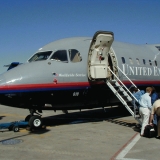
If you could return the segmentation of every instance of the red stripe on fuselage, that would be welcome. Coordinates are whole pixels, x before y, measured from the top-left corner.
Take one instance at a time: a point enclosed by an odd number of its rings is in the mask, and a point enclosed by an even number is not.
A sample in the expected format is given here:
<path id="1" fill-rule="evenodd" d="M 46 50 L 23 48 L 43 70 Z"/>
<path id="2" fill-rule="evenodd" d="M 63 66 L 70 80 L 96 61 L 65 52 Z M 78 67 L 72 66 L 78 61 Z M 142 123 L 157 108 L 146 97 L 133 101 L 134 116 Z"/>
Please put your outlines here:
<path id="1" fill-rule="evenodd" d="M 0 86 L 0 90 L 17 90 L 32 89 L 36 89 L 53 88 L 57 89 L 55 88 L 60 88 L 77 87 L 90 87 L 92 85 L 101 84 L 105 83 L 101 81 L 102 82 L 96 81 L 98 82 L 94 81 L 96 82 L 76 82 L 60 83 L 56 83 L 58 84 L 53 83 L 37 84 L 23 84 L 15 85 L 11 85 L 7 84 L 9 85 Z M 160 85 L 160 81 L 133 81 L 134 84 L 139 85 Z M 128 81 L 124 81 L 122 82 L 126 85 L 130 85 L 132 84 Z"/>
<path id="2" fill-rule="evenodd" d="M 0 86 L 0 90 L 17 90 L 32 89 L 36 89 L 51 88 L 62 88 L 73 87 L 80 86 L 78 87 L 83 87 L 87 86 L 86 87 L 90 86 L 89 82 L 73 82 L 69 83 L 60 83 L 56 84 L 52 83 L 40 84 L 26 84 L 12 85 Z"/>

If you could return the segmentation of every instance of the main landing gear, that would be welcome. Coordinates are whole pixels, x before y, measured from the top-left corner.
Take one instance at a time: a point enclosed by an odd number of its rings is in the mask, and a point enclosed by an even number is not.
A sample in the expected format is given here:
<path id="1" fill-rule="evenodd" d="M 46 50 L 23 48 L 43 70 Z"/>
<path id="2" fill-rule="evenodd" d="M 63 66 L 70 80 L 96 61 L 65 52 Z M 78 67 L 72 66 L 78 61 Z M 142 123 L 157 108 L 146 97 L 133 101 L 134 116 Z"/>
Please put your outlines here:
<path id="1" fill-rule="evenodd" d="M 37 113 L 35 109 L 30 109 L 30 115 L 28 115 L 25 119 L 25 121 L 27 121 L 31 129 L 32 128 L 38 128 L 42 127 L 43 122 L 41 116 L 43 116 L 38 113 L 38 111 Z M 35 112 L 37 115 L 34 115 Z"/>

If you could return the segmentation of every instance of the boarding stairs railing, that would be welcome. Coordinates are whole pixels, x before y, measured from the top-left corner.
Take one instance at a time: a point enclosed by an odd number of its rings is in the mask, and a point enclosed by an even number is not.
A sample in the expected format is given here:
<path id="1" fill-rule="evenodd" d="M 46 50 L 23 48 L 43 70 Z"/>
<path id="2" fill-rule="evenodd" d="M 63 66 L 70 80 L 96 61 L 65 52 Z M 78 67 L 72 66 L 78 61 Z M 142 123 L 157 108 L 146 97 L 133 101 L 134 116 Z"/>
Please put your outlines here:
<path id="1" fill-rule="evenodd" d="M 109 66 L 108 68 L 108 72 L 109 70 L 114 77 L 114 80 L 107 80 L 106 83 L 108 86 L 121 102 L 130 113 L 135 119 L 135 121 L 136 119 L 141 126 L 142 122 L 141 122 L 139 114 L 137 114 L 137 108 L 135 104 L 135 102 L 139 102 L 138 101 L 130 91 L 118 77 L 110 68 Z M 121 69 L 117 66 L 117 70 L 118 68 L 119 72 L 121 72 L 123 76 L 125 76 L 128 81 L 130 82 L 132 87 L 137 87 Z M 127 103 L 128 102 L 130 102 L 132 105 L 133 107 L 133 111 L 131 108 Z"/>

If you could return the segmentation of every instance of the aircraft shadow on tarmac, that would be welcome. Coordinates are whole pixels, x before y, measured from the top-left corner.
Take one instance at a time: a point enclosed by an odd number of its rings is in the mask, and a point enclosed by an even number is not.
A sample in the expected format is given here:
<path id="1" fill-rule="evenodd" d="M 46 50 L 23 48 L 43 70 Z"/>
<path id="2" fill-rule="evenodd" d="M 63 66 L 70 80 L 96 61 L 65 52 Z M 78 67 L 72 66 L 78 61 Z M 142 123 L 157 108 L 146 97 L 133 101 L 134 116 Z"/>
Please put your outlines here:
<path id="1" fill-rule="evenodd" d="M 115 124 L 122 125 L 123 126 L 132 128 L 134 131 L 139 132 L 140 132 L 140 128 L 142 127 L 138 124 L 133 122 L 129 122 L 118 120 L 112 119 L 108 119 L 107 121 Z"/>
<path id="2" fill-rule="evenodd" d="M 48 126 L 55 127 L 53 126 L 62 125 L 69 125 L 81 123 L 86 123 L 95 122 L 106 121 L 120 125 L 133 128 L 134 130 L 139 132 L 135 122 L 128 121 L 122 121 L 118 119 L 130 116 L 130 113 L 123 107 L 114 107 L 112 108 L 106 108 L 105 111 L 102 109 L 87 110 L 77 111 L 66 114 L 62 114 L 45 117 L 43 119 L 43 125 L 47 127 Z M 46 128 L 44 129 L 34 129 L 30 130 L 29 129 L 30 133 L 37 134 L 43 134 L 50 131 L 50 130 Z"/>
<path id="3" fill-rule="evenodd" d="M 0 120 L 4 117 L 6 116 L 0 116 Z"/>
<path id="4" fill-rule="evenodd" d="M 67 114 L 62 114 L 45 117 L 43 117 L 43 125 L 47 127 L 47 126 L 51 126 L 51 127 L 59 125 L 69 125 L 81 123 L 86 123 L 95 122 L 106 121 L 120 125 L 133 128 L 134 130 L 139 132 L 138 128 L 136 127 L 136 123 L 128 121 L 122 121 L 118 119 L 130 116 L 130 113 L 123 107 L 108 107 L 110 108 L 105 108 L 105 112 L 103 109 L 82 110 L 81 112 L 79 111 L 72 112 Z M 33 134 L 46 134 L 44 133 L 51 131 L 47 128 L 43 129 L 31 129 L 25 128 L 30 132 L 26 135 Z M 0 119 L 1 119 L 5 116 L 1 116 Z M 4 130 L 3 132 L 5 132 Z"/>
<path id="5" fill-rule="evenodd" d="M 132 129 L 135 125 L 136 127 L 136 123 L 128 121 L 122 122 L 124 121 L 117 120 L 117 118 L 121 118 L 131 116 L 129 112 L 123 107 L 115 107 L 111 108 L 106 108 L 105 111 L 102 109 L 87 110 L 69 113 L 67 114 L 63 114 L 46 117 L 43 118 L 43 121 L 44 125 L 49 126 L 64 125 L 64 124 L 68 125 L 80 123 L 85 123 L 102 121 L 106 120 L 107 121 L 121 125 L 127 126 L 128 127 L 132 127 Z"/>
<path id="6" fill-rule="evenodd" d="M 69 125 L 81 123 L 99 122 L 104 120 L 109 122 L 124 126 L 134 128 L 132 129 L 138 132 L 140 131 L 138 130 L 136 130 L 136 123 L 129 121 L 127 123 L 127 120 L 124 121 L 119 118 L 122 118 L 130 116 L 130 113 L 123 107 L 115 107 L 111 108 L 106 108 L 106 112 L 102 109 L 87 110 L 83 110 L 80 112 L 74 112 L 66 114 L 61 114 L 52 116 L 44 117 L 43 120 L 43 124 L 47 126 L 51 126 L 51 127 L 59 125 L 65 125 L 63 124 Z M 29 131 L 27 134 L 19 135 L 5 139 L 1 140 L 0 143 L 6 142 L 7 141 L 12 140 L 23 137 L 28 136 L 35 134 L 39 135 L 40 134 L 44 134 L 50 131 L 50 130 L 46 128 L 44 129 L 37 129 Z M 3 118 L 3 116 L 0 117 L 1 118 Z M 7 130 L 6 132 L 8 132 Z"/>

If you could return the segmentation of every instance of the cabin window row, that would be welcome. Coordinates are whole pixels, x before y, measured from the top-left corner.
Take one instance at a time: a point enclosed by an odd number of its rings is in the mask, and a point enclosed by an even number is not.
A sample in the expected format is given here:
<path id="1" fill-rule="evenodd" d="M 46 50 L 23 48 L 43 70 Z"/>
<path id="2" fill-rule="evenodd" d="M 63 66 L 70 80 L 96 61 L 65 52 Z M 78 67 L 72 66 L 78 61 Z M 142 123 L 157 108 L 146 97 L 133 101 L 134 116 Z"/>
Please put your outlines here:
<path id="1" fill-rule="evenodd" d="M 149 64 L 151 67 L 152 65 L 157 66 L 157 64 L 158 66 L 157 61 L 150 61 L 152 60 L 147 61 L 144 59 L 142 59 L 143 66 L 144 65 Z M 123 57 L 121 57 L 123 65 L 124 63 L 125 65 L 126 61 L 124 57 Z M 131 63 L 133 66 L 134 62 L 132 59 L 132 58 L 129 58 L 130 65 Z M 140 65 L 140 61 L 137 57 L 136 59 L 136 64 L 139 65 Z M 148 62 L 148 63 L 147 64 L 147 62 Z"/>
<path id="2" fill-rule="evenodd" d="M 52 55 L 52 51 L 40 52 L 39 52 L 34 55 L 28 60 L 29 62 L 38 61 L 45 60 L 49 59 L 50 56 L 50 60 L 61 61 L 59 62 L 64 62 L 68 63 L 68 56 L 71 62 L 73 62 L 73 63 L 82 61 L 82 58 L 79 51 L 75 49 L 70 49 L 69 48 L 68 53 L 67 55 L 67 50 L 59 50 L 55 52 Z"/>

